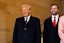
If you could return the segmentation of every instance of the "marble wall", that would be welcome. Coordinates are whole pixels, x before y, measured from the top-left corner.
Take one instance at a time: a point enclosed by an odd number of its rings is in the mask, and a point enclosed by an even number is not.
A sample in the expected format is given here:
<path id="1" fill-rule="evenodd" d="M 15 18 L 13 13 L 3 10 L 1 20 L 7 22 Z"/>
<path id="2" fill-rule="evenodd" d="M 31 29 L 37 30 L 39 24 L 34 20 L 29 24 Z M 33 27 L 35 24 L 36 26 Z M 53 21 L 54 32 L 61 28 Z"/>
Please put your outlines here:
<path id="1" fill-rule="evenodd" d="M 31 7 L 33 17 L 34 16 L 40 18 L 41 22 L 41 28 L 42 26 L 41 31 L 42 33 L 43 31 L 43 26 L 44 20 L 50 16 L 50 5 L 54 3 L 59 4 L 60 7 L 61 5 L 61 0 L 0 0 L 0 43 L 12 43 L 12 38 L 14 27 L 16 17 L 17 18 L 22 16 L 21 9 L 21 5 L 25 3 L 29 4 L 33 7 Z M 41 39 L 43 40 L 43 38 Z M 61 13 L 61 12 L 60 11 L 60 13 Z M 42 42 L 43 42 L 44 41 L 42 41 Z"/>

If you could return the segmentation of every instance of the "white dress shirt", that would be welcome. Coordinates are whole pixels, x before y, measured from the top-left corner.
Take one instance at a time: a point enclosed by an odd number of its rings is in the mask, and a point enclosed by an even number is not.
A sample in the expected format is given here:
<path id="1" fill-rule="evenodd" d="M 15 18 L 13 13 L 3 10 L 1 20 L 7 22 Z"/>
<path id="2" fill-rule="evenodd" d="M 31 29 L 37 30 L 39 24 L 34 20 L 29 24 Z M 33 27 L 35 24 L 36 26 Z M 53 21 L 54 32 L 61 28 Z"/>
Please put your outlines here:
<path id="1" fill-rule="evenodd" d="M 25 22 L 26 20 L 26 18 L 27 18 L 27 22 L 29 22 L 31 15 L 27 16 L 29 17 L 26 17 L 24 17 Z"/>
<path id="2" fill-rule="evenodd" d="M 54 21 L 54 17 L 56 17 L 56 25 L 58 21 L 59 15 L 58 14 L 56 15 L 52 15 L 52 24 Z"/>

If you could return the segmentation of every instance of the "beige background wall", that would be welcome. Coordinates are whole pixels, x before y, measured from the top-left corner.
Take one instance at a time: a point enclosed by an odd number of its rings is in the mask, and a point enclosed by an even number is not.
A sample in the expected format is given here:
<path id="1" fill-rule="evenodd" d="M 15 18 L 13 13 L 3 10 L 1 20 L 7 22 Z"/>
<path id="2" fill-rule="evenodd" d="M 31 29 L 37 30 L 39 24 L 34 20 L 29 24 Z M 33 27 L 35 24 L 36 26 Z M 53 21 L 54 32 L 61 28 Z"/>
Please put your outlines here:
<path id="1" fill-rule="evenodd" d="M 61 14 L 64 15 L 64 0 L 62 0 L 61 7 Z"/>
<path id="2" fill-rule="evenodd" d="M 59 4 L 59 6 L 61 6 L 60 9 L 62 12 L 60 12 L 61 15 L 64 14 L 64 12 L 63 12 L 64 10 L 63 10 L 64 8 L 63 8 L 64 6 L 63 5 L 64 3 L 60 3 L 63 2 L 63 1 L 60 0 L 0 0 L 0 43 L 11 43 L 12 40 L 13 30 L 14 29 L 15 19 L 22 16 L 22 13 L 21 13 L 21 5 L 25 3 L 29 4 L 32 6 L 31 8 L 32 9 L 32 14 L 34 16 L 40 18 L 41 21 L 41 26 L 42 27 L 41 30 L 43 32 L 43 23 L 45 19 L 48 18 L 50 16 L 50 6 L 51 4 L 56 3 L 56 4 Z M 62 11 L 61 8 L 62 8 Z M 61 13 L 63 13 L 61 14 Z M 44 42 L 42 41 L 42 42 Z"/>

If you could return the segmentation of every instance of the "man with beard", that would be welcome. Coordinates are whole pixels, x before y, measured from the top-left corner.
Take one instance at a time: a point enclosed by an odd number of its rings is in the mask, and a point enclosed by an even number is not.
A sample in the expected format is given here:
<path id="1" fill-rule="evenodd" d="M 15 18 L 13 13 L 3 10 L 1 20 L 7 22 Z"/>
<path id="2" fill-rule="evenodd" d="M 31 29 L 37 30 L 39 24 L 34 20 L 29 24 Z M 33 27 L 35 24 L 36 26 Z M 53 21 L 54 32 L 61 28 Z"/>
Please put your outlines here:
<path id="1" fill-rule="evenodd" d="M 44 21 L 44 26 L 43 39 L 43 43 L 60 43 L 60 39 L 58 35 L 58 27 L 59 15 L 59 6 L 56 4 L 52 4 L 51 7 L 51 15 L 52 13 L 51 17 L 50 17 Z"/>

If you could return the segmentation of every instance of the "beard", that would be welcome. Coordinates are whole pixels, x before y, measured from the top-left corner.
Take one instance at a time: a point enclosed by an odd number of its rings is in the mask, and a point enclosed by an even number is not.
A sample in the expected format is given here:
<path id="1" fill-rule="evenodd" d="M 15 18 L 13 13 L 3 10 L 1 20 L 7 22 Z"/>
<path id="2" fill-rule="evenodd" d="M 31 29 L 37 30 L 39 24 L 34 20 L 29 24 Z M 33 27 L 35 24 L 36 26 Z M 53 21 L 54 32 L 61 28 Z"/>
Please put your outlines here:
<path id="1" fill-rule="evenodd" d="M 52 13 L 52 15 L 57 15 L 59 13 Z"/>
<path id="2" fill-rule="evenodd" d="M 50 13 L 53 15 L 57 15 L 59 13 L 57 12 L 55 13 Z"/>

